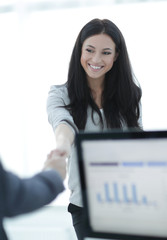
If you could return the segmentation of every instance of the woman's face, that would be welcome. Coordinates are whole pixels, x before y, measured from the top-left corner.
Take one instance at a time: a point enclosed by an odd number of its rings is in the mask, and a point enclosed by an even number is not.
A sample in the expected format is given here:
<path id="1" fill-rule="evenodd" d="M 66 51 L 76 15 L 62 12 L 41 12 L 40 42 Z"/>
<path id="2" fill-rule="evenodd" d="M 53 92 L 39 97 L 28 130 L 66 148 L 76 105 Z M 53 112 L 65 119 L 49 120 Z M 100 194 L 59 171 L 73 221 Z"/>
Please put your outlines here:
<path id="1" fill-rule="evenodd" d="M 87 77 L 88 81 L 92 79 L 97 79 L 104 80 L 105 76 L 105 75 L 112 67 L 117 57 L 116 48 L 115 44 L 111 37 L 105 34 L 97 34 L 99 35 L 94 35 L 86 39 L 83 44 L 82 48 L 81 59 L 80 59 L 82 67 L 83 67 L 87 75 Z"/>

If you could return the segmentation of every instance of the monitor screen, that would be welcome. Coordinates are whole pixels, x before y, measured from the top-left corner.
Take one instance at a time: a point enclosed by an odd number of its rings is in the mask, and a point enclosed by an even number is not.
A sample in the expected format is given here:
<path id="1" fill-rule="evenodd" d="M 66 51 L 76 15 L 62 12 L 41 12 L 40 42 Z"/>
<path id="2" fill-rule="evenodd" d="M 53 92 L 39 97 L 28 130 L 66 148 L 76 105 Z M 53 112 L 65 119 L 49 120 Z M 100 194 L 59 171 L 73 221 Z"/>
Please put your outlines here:
<path id="1" fill-rule="evenodd" d="M 83 176 L 82 181 L 85 181 L 83 190 L 87 208 L 89 225 L 93 232 L 112 233 L 112 234 L 133 235 L 147 237 L 158 237 L 167 238 L 167 138 L 151 139 L 151 138 L 146 139 L 84 139 L 81 141 Z"/>

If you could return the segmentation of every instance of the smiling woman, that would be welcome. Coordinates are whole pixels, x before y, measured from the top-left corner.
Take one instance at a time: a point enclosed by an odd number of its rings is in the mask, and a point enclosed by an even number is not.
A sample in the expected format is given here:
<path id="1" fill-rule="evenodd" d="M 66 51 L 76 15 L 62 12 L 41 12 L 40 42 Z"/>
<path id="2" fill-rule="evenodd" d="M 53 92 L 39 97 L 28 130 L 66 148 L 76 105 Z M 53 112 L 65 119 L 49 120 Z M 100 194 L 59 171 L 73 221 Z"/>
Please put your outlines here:
<path id="1" fill-rule="evenodd" d="M 132 128 L 141 129 L 142 127 L 140 102 L 141 98 L 141 88 L 135 83 L 131 68 L 127 50 L 123 35 L 115 24 L 111 21 L 107 19 L 102 20 L 97 18 L 88 22 L 81 30 L 77 38 L 72 52 L 68 74 L 68 78 L 66 83 L 62 85 L 55 85 L 51 87 L 48 98 L 47 107 L 49 121 L 53 128 L 56 140 L 56 148 L 60 156 L 68 157 L 69 188 L 71 192 L 69 208 L 68 209 L 72 215 L 73 223 L 78 239 L 83 239 L 84 235 L 87 231 L 84 227 L 83 220 L 83 207 L 75 152 L 76 152 L 74 143 L 75 133 L 81 130 L 85 132 L 94 131 L 99 132 L 114 129 L 120 129 L 123 131 L 128 128 Z"/>

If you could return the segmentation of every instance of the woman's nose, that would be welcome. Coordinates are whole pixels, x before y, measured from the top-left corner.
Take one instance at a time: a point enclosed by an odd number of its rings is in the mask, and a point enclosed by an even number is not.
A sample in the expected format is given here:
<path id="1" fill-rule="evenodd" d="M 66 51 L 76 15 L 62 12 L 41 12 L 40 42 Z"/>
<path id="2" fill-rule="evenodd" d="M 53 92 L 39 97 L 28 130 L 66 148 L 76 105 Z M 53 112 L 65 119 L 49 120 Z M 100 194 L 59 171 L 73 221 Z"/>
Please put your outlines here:
<path id="1" fill-rule="evenodd" d="M 95 63 L 99 63 L 101 60 L 101 55 L 99 53 L 95 53 L 93 56 L 92 61 Z"/>

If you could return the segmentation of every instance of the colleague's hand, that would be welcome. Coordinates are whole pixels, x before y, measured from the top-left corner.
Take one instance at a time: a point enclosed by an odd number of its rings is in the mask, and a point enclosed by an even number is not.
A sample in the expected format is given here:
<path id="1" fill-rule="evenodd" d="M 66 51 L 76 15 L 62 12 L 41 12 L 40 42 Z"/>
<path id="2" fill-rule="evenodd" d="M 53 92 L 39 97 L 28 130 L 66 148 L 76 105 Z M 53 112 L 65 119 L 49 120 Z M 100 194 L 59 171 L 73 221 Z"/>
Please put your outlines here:
<path id="1" fill-rule="evenodd" d="M 51 169 L 55 170 L 60 174 L 63 179 L 64 180 L 66 176 L 66 158 L 63 152 L 58 150 L 59 149 L 54 149 L 56 150 L 52 150 L 47 156 L 47 158 L 44 164 L 44 166 L 43 170 Z"/>

